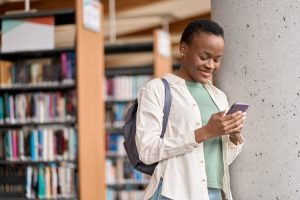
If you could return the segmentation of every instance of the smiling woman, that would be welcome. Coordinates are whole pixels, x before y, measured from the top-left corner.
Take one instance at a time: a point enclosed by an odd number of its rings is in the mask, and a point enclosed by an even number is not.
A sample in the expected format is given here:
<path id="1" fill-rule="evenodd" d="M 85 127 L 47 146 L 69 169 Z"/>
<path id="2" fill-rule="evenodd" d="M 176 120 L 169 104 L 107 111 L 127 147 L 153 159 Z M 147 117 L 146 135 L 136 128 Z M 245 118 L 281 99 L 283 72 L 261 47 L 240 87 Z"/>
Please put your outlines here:
<path id="1" fill-rule="evenodd" d="M 159 79 L 155 79 L 146 84 L 139 93 L 136 129 L 136 143 L 141 161 L 148 164 L 158 163 L 152 176 L 144 196 L 144 200 L 180 199 L 199 200 L 220 200 L 225 199 L 232 200 L 229 182 L 229 172 L 228 167 L 238 155 L 244 142 L 240 132 L 246 116 L 239 111 L 225 116 L 225 110 L 229 109 L 226 95 L 210 83 L 213 73 L 219 68 L 224 49 L 224 36 L 223 29 L 215 22 L 207 20 L 195 20 L 186 27 L 182 35 L 179 49 L 181 57 L 180 69 L 174 74 L 167 74 L 163 77 L 169 82 L 172 96 L 172 102 L 169 119 L 164 138 L 160 138 L 164 100 L 164 88 Z"/>
<path id="2" fill-rule="evenodd" d="M 204 27 L 205 28 L 209 29 L 209 24 L 204 24 L 203 32 L 198 30 L 197 29 L 197 20 L 189 25 L 190 29 L 187 28 L 183 33 L 181 38 L 179 50 L 181 57 L 181 67 L 177 75 L 180 76 L 186 80 L 199 82 L 204 84 L 212 80 L 212 75 L 215 70 L 219 69 L 220 65 L 221 56 L 223 55 L 224 47 L 224 34 L 222 29 L 216 25 L 210 25 L 213 32 L 205 31 Z"/>

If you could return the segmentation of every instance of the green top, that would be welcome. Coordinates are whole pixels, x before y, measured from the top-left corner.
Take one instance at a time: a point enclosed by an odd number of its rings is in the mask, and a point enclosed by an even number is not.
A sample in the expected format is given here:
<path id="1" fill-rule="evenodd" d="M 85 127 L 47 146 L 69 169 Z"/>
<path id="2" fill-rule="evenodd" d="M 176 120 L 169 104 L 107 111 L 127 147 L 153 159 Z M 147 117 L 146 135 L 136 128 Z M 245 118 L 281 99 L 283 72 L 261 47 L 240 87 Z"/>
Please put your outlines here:
<path id="1" fill-rule="evenodd" d="M 213 188 L 222 189 L 224 172 L 223 163 L 222 141 L 221 137 L 215 137 L 203 142 L 204 149 L 205 165 L 207 177 L 207 182 L 208 188 Z M 204 126 L 208 122 L 210 118 L 213 113 L 219 112 L 219 110 L 214 102 L 205 88 L 201 83 L 191 82 L 186 81 L 186 84 L 189 90 L 196 102 L 200 110 L 201 114 L 202 125 Z"/>

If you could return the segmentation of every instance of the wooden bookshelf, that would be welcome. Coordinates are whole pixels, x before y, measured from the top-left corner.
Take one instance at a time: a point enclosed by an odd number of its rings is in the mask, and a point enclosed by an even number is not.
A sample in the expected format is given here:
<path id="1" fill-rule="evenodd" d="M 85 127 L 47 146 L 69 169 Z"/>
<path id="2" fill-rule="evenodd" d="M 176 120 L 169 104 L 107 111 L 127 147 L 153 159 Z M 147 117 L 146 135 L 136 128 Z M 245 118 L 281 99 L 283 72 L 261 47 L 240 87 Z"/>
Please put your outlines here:
<path id="1" fill-rule="evenodd" d="M 49 91 L 62 91 L 67 90 L 76 89 L 76 87 L 75 83 L 48 83 L 50 84 L 40 85 L 25 85 L 27 84 L 22 85 L 5 87 L 0 87 L 0 93 L 16 93 L 29 92 L 44 91 L 42 92 Z"/>
<path id="2" fill-rule="evenodd" d="M 153 65 L 144 65 L 142 66 L 133 66 L 135 67 L 129 66 L 124 66 L 120 67 L 108 68 L 105 70 L 105 76 L 108 77 L 116 76 L 133 75 L 131 74 L 138 75 L 152 75 L 153 73 Z"/>
<path id="3" fill-rule="evenodd" d="M 34 127 L 49 126 L 53 125 L 58 126 L 72 126 L 76 125 L 76 121 L 75 119 L 73 120 L 56 121 L 46 122 L 33 122 L 15 123 L 0 123 L 0 129 L 19 129 L 25 127 Z"/>
<path id="4" fill-rule="evenodd" d="M 78 152 L 79 164 L 79 193 L 80 199 L 84 200 L 105 199 L 105 172 L 104 159 L 105 155 L 104 140 L 104 104 L 103 91 L 104 63 L 103 22 L 100 26 L 101 31 L 97 33 L 86 30 L 83 26 L 82 20 L 83 16 L 82 0 L 80 1 L 76 1 L 76 20 L 77 24 L 76 29 L 77 38 L 76 42 L 77 68 L 77 75 L 78 122 L 78 142 L 79 148 Z M 101 6 L 101 18 L 102 21 L 104 18 L 103 13 L 103 9 Z"/>
<path id="5" fill-rule="evenodd" d="M 63 52 L 74 52 L 76 48 L 72 47 L 66 47 L 64 48 L 58 48 L 47 50 L 43 50 L 35 51 L 37 50 L 31 51 L 26 51 L 8 52 L 4 52 L 0 53 L 0 59 L 3 60 L 18 60 L 30 58 L 40 58 L 47 57 L 56 56 Z"/>
<path id="6" fill-rule="evenodd" d="M 114 44 L 106 44 L 105 47 L 105 54 L 117 54 L 126 52 L 127 53 L 134 53 L 147 52 L 151 52 L 153 49 L 153 43 L 149 42 L 145 43 L 132 43 Z"/>
<path id="7" fill-rule="evenodd" d="M 160 54 L 159 51 L 159 32 L 163 30 L 155 30 L 153 31 L 154 39 L 154 50 L 153 48 L 154 54 L 154 77 L 161 77 L 166 73 L 172 72 L 172 64 L 171 51 L 169 57 L 165 57 Z M 171 43 L 169 43 L 169 49 L 171 49 Z M 168 34 L 168 38 L 170 42 L 170 37 Z"/>
<path id="8" fill-rule="evenodd" d="M 0 165 L 34 165 L 47 164 L 51 164 L 56 163 L 54 164 L 65 163 L 72 163 L 76 164 L 77 161 L 69 160 L 62 160 L 46 161 L 24 161 L 18 160 L 14 161 L 0 160 Z"/>
<path id="9" fill-rule="evenodd" d="M 35 166 L 40 164 L 61 163 L 67 163 L 74 164 L 78 173 L 77 184 L 76 190 L 77 194 L 77 198 L 56 198 L 59 199 L 80 199 L 84 200 L 101 199 L 105 199 L 104 156 L 105 158 L 104 145 L 104 100 L 102 91 L 103 85 L 102 81 L 104 74 L 104 60 L 103 56 L 104 52 L 103 35 L 103 14 L 100 19 L 101 26 L 101 32 L 94 32 L 86 29 L 83 25 L 83 12 L 83 0 L 77 0 L 74 9 L 55 10 L 32 13 L 0 16 L 0 21 L 6 19 L 20 19 L 45 16 L 55 16 L 55 25 L 71 24 L 75 24 L 76 30 L 76 43 L 74 47 L 58 48 L 49 50 L 27 51 L 23 51 L 4 53 L 0 52 L 0 60 L 16 61 L 35 58 L 45 58 L 58 56 L 63 52 L 74 52 L 76 56 L 76 80 L 72 83 L 63 83 L 43 85 L 21 85 L 10 87 L 0 87 L 0 91 L 1 95 L 5 93 L 12 94 L 35 92 L 43 91 L 41 92 L 63 91 L 76 90 L 77 113 L 74 120 L 57 121 L 41 123 L 37 122 L 19 123 L 4 123 L 0 124 L 0 130 L 11 129 L 20 129 L 24 127 L 57 126 L 71 126 L 77 129 L 78 152 L 76 161 L 68 160 L 44 161 L 18 161 L 0 160 L 0 166 L 6 166 L 15 167 L 31 165 Z M 8 195 L 6 199 L 28 199 L 26 198 L 20 198 Z M 103 13 L 102 5 L 99 13 Z"/>
<path id="10" fill-rule="evenodd" d="M 131 76 L 148 75 L 152 77 L 152 78 L 161 77 L 168 72 L 172 72 L 172 66 L 171 57 L 165 57 L 160 54 L 158 50 L 159 46 L 158 45 L 158 30 L 153 31 L 153 42 L 149 43 L 138 43 L 118 44 L 112 45 L 114 44 L 105 45 L 105 54 L 123 54 L 147 52 L 153 55 L 153 59 L 151 64 L 145 64 L 130 66 L 130 64 L 127 66 L 115 66 L 111 67 L 107 66 L 106 65 L 105 72 L 106 77 L 111 78 L 121 76 Z M 121 162 L 125 162 L 128 160 L 127 155 L 123 153 L 108 150 L 106 154 L 106 159 L 112 162 L 112 164 L 115 168 L 117 174 L 115 178 L 118 179 L 116 182 L 108 182 L 106 186 L 109 192 L 114 191 L 118 199 L 121 195 L 121 191 L 131 191 L 140 193 L 144 190 L 148 183 L 149 182 L 142 177 L 141 181 L 137 180 L 131 180 L 124 177 L 124 180 L 120 182 L 118 172 L 118 167 Z M 108 139 L 107 141 L 114 140 L 113 143 L 117 142 L 112 138 L 122 137 L 123 132 L 122 127 L 116 127 L 112 125 L 114 127 L 107 127 L 106 132 Z M 136 99 L 134 98 L 130 100 L 114 99 L 108 99 L 105 103 L 106 109 L 114 109 L 114 104 L 122 104 L 126 105 L 131 103 Z M 107 145 L 109 146 L 109 142 Z"/>

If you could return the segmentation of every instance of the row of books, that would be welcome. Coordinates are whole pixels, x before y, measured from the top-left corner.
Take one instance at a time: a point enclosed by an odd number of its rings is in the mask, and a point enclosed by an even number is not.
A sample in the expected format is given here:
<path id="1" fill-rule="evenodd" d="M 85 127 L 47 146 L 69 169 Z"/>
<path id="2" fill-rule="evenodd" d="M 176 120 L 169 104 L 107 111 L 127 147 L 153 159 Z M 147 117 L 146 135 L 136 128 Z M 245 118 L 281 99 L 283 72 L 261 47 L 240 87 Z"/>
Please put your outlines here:
<path id="1" fill-rule="evenodd" d="M 141 173 L 133 168 L 127 159 L 115 159 L 117 160 L 110 159 L 106 159 L 105 163 L 106 171 L 106 183 L 111 185 L 118 184 L 147 184 L 149 180 L 149 176 Z"/>
<path id="2" fill-rule="evenodd" d="M 75 166 L 70 163 L 62 163 L 58 166 L 54 164 L 48 165 L 39 165 L 38 167 L 30 166 L 26 167 L 26 198 L 37 198 L 41 199 L 45 198 L 49 199 L 50 198 L 74 198 L 76 195 L 76 189 Z"/>
<path id="3" fill-rule="evenodd" d="M 105 137 L 105 144 L 107 155 L 112 155 L 125 156 L 126 154 L 126 152 L 123 144 L 124 140 L 124 136 L 119 134 L 106 134 Z"/>
<path id="4" fill-rule="evenodd" d="M 106 200 L 119 200 L 117 199 L 126 200 L 139 200 L 143 199 L 143 194 L 145 193 L 141 190 L 131 190 L 117 191 L 113 189 L 107 188 L 106 191 Z"/>
<path id="5" fill-rule="evenodd" d="M 124 125 L 125 115 L 128 109 L 132 102 L 128 102 L 130 103 L 114 103 L 111 107 L 107 107 L 105 111 L 105 127 L 109 129 L 110 128 L 120 128 Z"/>
<path id="6" fill-rule="evenodd" d="M 51 164 L 47 165 L 42 164 L 35 166 L 19 166 L 18 168 L 10 166 L 0 166 L 0 199 L 11 198 L 17 198 L 26 197 L 31 199 L 36 198 L 42 199 L 59 198 L 72 198 L 76 197 L 76 193 L 77 181 L 75 165 L 70 163 L 60 163 L 59 165 L 55 164 Z"/>
<path id="7" fill-rule="evenodd" d="M 0 159 L 4 160 L 15 161 L 50 161 L 69 160 L 73 161 L 76 159 L 77 149 L 77 137 L 76 130 L 72 127 L 49 127 L 47 128 L 28 128 L 16 130 L 17 129 L 7 130 L 0 130 Z"/>
<path id="8" fill-rule="evenodd" d="M 17 167 L 6 166 L 2 166 L 1 164 L 0 169 L 0 199 L 5 199 L 5 197 L 24 197 L 25 193 L 25 184 L 24 186 L 25 178 L 25 170 L 24 166 Z"/>
<path id="9" fill-rule="evenodd" d="M 60 54 L 60 56 L 56 58 L 40 59 L 34 59 L 30 60 L 13 62 L 7 61 L 0 61 L 0 87 L 8 87 L 30 85 L 51 85 L 51 83 L 58 83 L 63 82 L 69 83 L 69 82 L 73 83 L 75 79 L 75 56 L 74 52 L 65 52 Z"/>
<path id="10" fill-rule="evenodd" d="M 117 76 L 109 78 L 106 78 L 105 83 L 105 96 L 106 100 L 119 100 L 123 101 L 132 100 L 136 98 L 137 97 L 137 93 L 141 87 L 147 83 L 148 81 L 152 79 L 152 76 L 146 75 L 139 75 L 137 76 Z"/>
<path id="11" fill-rule="evenodd" d="M 73 119 L 76 114 L 76 97 L 74 91 L 68 91 L 66 92 L 49 92 L 45 93 L 41 92 L 33 93 L 23 93 L 14 95 L 10 94 L 5 94 L 0 96 L 0 123 L 5 123 L 12 124 L 16 123 L 37 122 L 48 122 L 69 120 Z"/>

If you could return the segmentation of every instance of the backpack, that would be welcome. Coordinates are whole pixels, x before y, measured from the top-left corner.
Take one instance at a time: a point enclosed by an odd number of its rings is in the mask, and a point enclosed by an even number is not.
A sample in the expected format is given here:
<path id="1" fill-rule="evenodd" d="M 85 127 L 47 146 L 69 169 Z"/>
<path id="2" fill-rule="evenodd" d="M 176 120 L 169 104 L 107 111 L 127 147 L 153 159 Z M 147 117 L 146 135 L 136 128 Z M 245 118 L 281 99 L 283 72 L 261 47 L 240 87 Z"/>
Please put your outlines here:
<path id="1" fill-rule="evenodd" d="M 123 144 L 127 153 L 127 155 L 132 166 L 137 170 L 143 173 L 150 175 L 152 175 L 156 166 L 157 166 L 158 162 L 153 164 L 149 165 L 144 164 L 139 158 L 138 150 L 137 149 L 135 140 L 136 130 L 136 116 L 138 105 L 137 98 L 133 104 L 134 105 L 131 105 L 126 114 L 125 121 L 125 123 L 123 127 L 123 131 L 125 140 Z M 166 130 L 166 127 L 168 120 L 170 109 L 172 96 L 171 95 L 170 87 L 168 83 L 165 79 L 160 79 L 163 81 L 165 88 L 165 101 L 163 111 L 164 115 L 163 116 L 163 126 L 160 138 L 163 138 Z"/>

